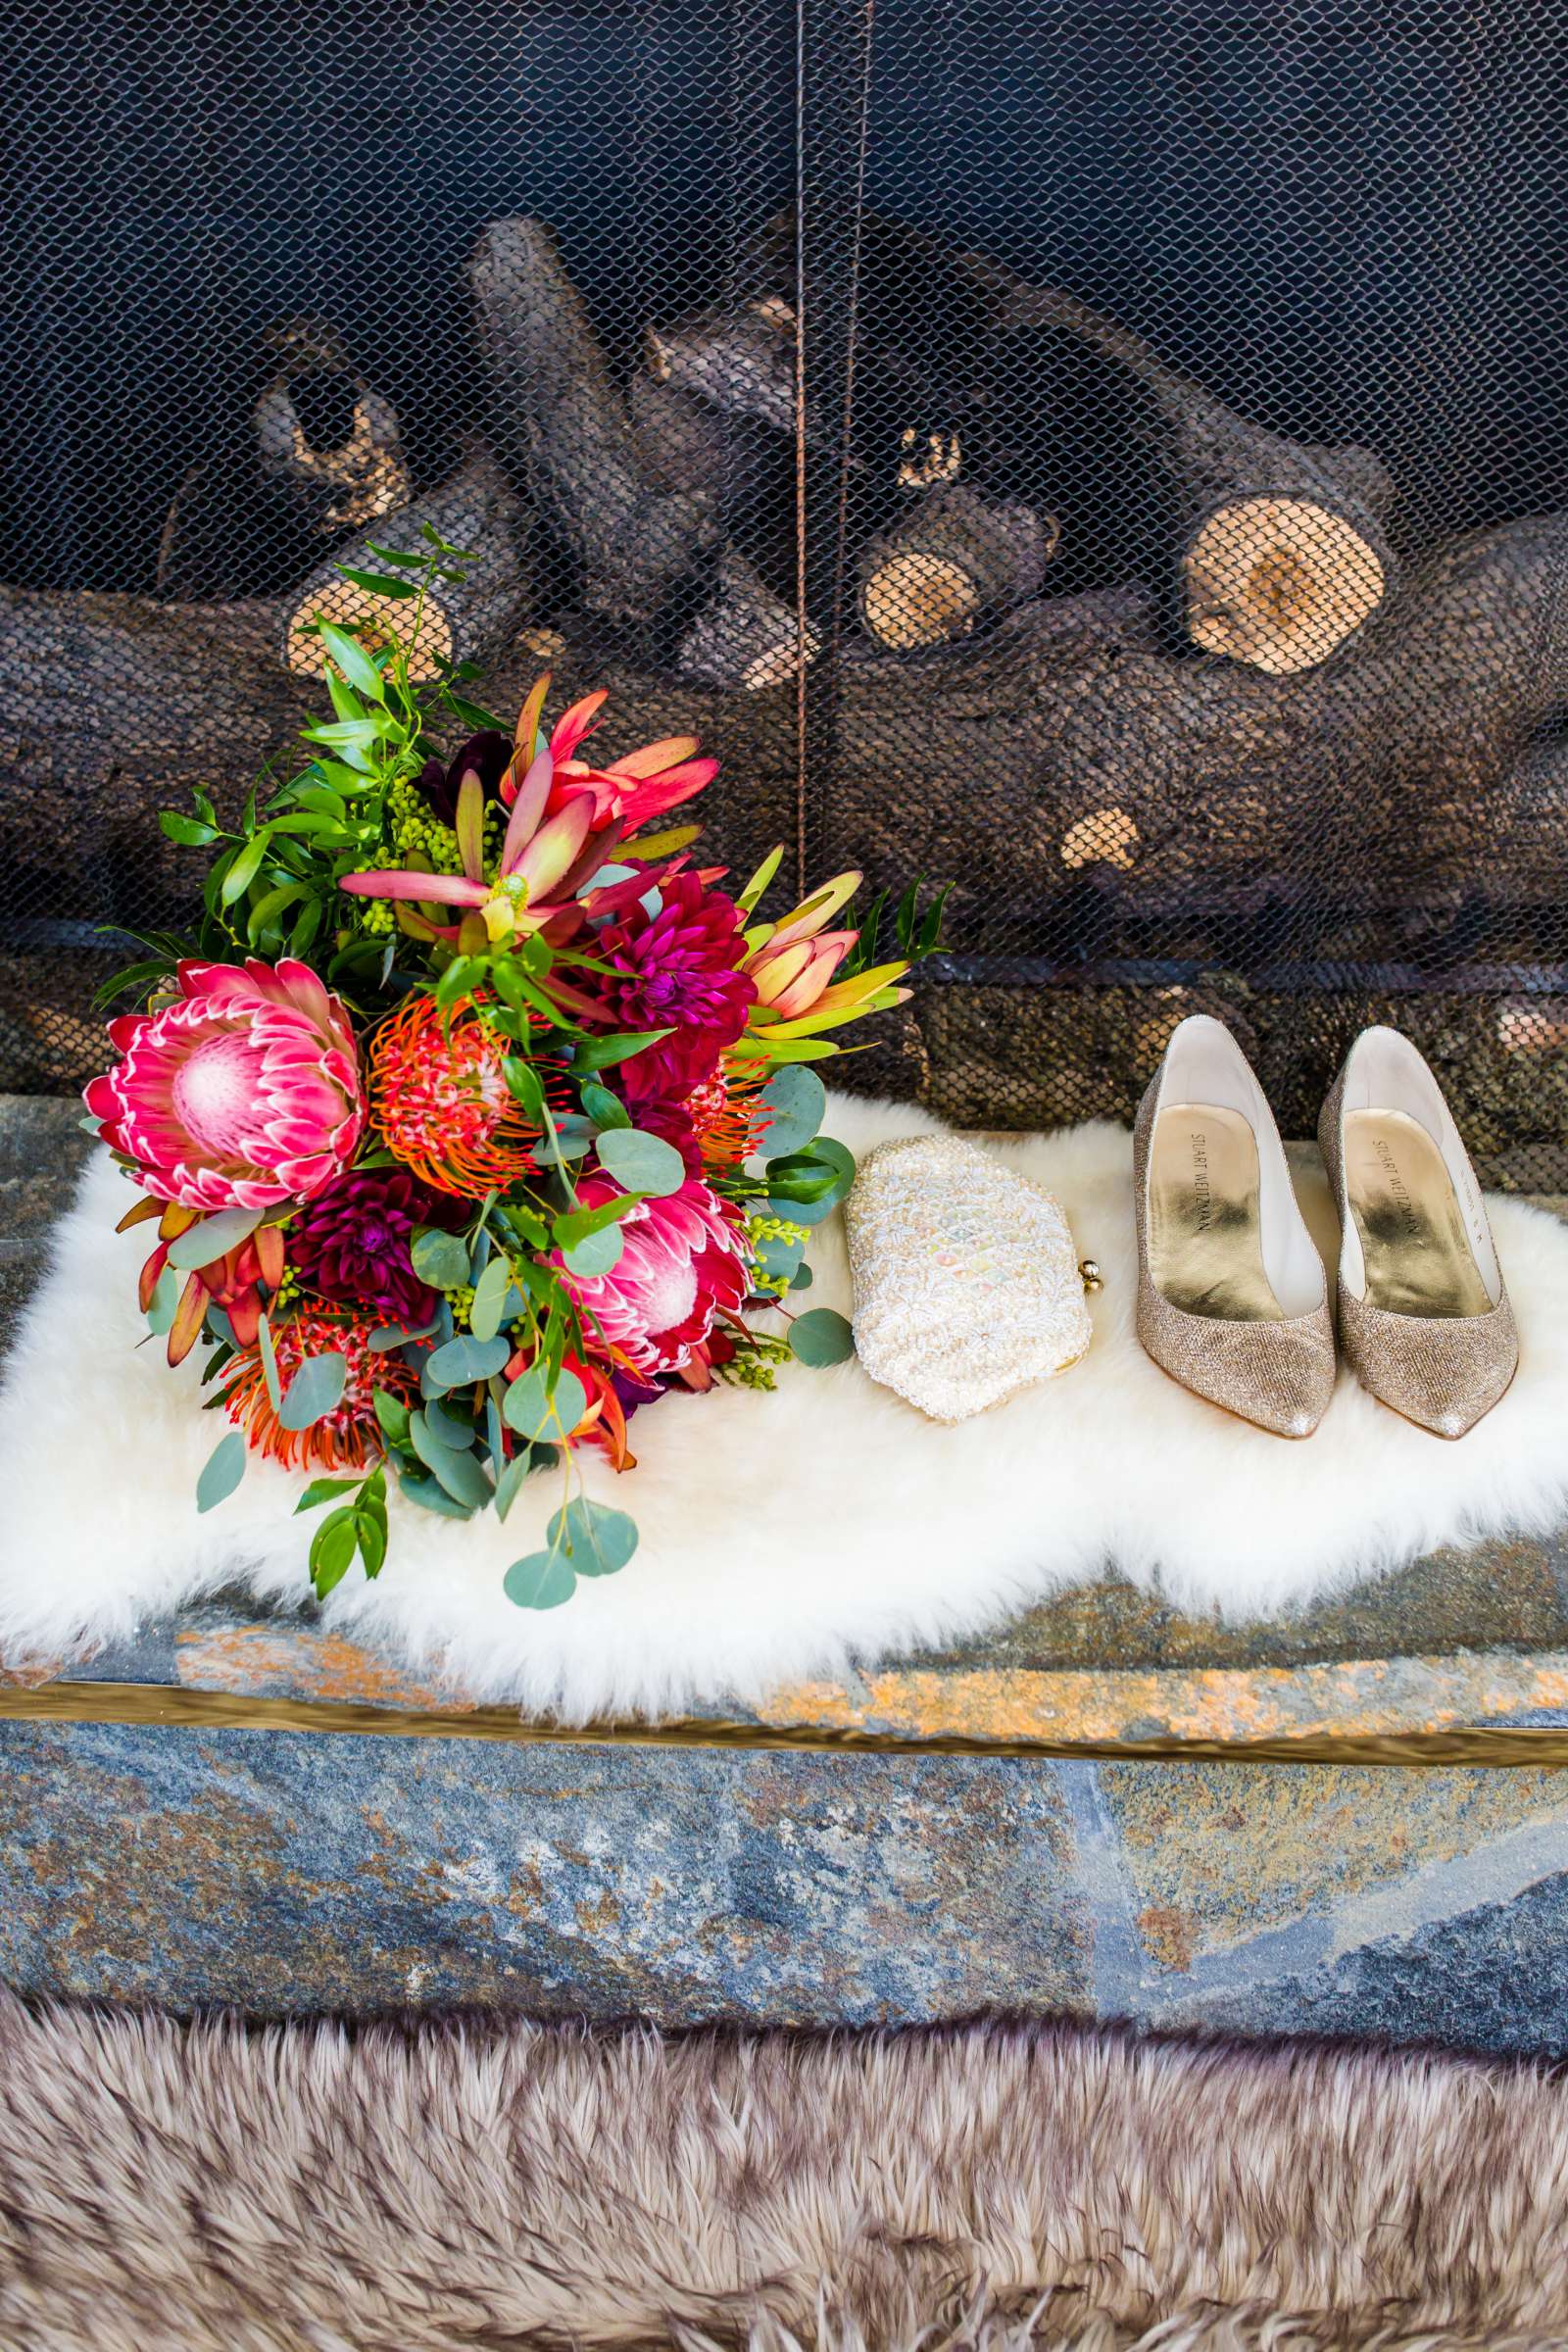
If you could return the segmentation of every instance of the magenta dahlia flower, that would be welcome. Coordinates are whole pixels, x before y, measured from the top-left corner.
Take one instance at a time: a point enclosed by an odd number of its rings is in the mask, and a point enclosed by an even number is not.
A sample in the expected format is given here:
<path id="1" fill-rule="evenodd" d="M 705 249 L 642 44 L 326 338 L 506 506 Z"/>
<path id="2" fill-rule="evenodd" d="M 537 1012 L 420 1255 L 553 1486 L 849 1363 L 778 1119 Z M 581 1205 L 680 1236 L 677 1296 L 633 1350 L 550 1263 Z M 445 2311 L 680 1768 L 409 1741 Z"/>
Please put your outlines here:
<path id="1" fill-rule="evenodd" d="M 616 1367 L 648 1379 L 678 1372 L 710 1334 L 716 1313 L 737 1311 L 748 1292 L 748 1271 L 740 1213 L 699 1182 L 688 1180 L 670 1197 L 641 1200 L 620 1222 L 623 1252 L 612 1271 L 592 1278 L 568 1274 L 564 1277 L 580 1306 L 596 1353 L 604 1348 Z M 588 1178 L 579 1189 L 579 1200 L 585 1208 L 612 1196 L 614 1188 L 602 1178 Z"/>
<path id="2" fill-rule="evenodd" d="M 348 1170 L 328 1183 L 288 1225 L 287 1260 L 303 1288 L 332 1301 L 360 1305 L 380 1314 L 383 1322 L 416 1329 L 436 1311 L 437 1296 L 415 1272 L 410 1255 L 412 1233 L 420 1225 L 451 1224 L 464 1205 L 431 1192 L 406 1167 Z"/>
<path id="3" fill-rule="evenodd" d="M 121 1017 L 109 1026 L 121 1060 L 85 1090 L 85 1100 L 111 1148 L 134 1163 L 138 1179 L 150 1195 L 203 1211 L 263 1207 L 313 1197 L 351 1161 L 366 1119 L 352 1029 L 344 1007 L 306 963 L 286 958 L 273 967 L 255 958 L 241 966 L 188 962 L 179 965 L 177 1001 L 149 1014 Z"/>
<path id="4" fill-rule="evenodd" d="M 671 1034 L 622 1064 L 622 1079 L 629 1099 L 680 1101 L 714 1072 L 724 1049 L 741 1037 L 756 994 L 754 981 L 736 967 L 745 952 L 739 911 L 730 900 L 705 886 L 700 875 L 682 871 L 660 884 L 658 910 L 651 915 L 642 905 L 599 933 L 594 950 L 596 959 L 614 968 L 614 978 L 601 980 L 601 1004 L 619 1030 L 671 1029 Z"/>

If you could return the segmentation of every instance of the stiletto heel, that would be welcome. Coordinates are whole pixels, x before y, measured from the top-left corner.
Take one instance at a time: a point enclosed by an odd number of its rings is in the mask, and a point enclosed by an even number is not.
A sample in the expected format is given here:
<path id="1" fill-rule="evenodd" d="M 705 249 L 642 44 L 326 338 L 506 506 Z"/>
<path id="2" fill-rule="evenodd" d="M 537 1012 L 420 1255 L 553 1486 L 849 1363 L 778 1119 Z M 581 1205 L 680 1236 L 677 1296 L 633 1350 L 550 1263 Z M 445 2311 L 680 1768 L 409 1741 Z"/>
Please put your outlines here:
<path id="1" fill-rule="evenodd" d="M 1257 1081 L 1228 1028 L 1207 1015 L 1181 1022 L 1144 1099 L 1135 1129 L 1135 1193 L 1139 1248 L 1138 1336 L 1151 1359 L 1192 1392 L 1277 1435 L 1301 1439 L 1314 1431 L 1332 1396 L 1337 1368 L 1325 1271 L 1296 1200 L 1279 1132 Z"/>
<path id="2" fill-rule="evenodd" d="M 1341 1341 L 1364 1388 L 1393 1409 L 1436 1435 L 1453 1440 L 1469 1431 L 1503 1396 L 1518 1364 L 1518 1341 L 1478 1181 L 1437 1079 L 1414 1046 L 1391 1027 L 1374 1026 L 1358 1038 L 1320 1115 L 1319 1140 L 1342 1217 L 1342 1248 L 1338 1277 Z"/>

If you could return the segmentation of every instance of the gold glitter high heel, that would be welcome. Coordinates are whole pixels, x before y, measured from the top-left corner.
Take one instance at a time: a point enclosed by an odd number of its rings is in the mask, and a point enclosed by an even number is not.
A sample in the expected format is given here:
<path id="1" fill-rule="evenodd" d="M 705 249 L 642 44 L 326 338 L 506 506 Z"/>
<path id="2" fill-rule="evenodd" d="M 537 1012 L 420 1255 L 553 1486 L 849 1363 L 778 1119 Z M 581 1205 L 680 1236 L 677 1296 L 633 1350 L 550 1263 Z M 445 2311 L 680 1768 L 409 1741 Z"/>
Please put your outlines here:
<path id="1" fill-rule="evenodd" d="M 1372 1026 L 1361 1033 L 1322 1109 L 1318 1136 L 1344 1226 L 1338 1282 L 1341 1344 L 1362 1386 L 1402 1416 L 1442 1438 L 1465 1435 L 1503 1396 L 1518 1365 L 1518 1338 L 1477 1179 L 1438 1081 L 1417 1049 L 1391 1027 Z"/>
<path id="2" fill-rule="evenodd" d="M 1169 1041 L 1159 1073 L 1144 1097 L 1134 1131 L 1134 1181 L 1139 1251 L 1138 1333 L 1145 1350 L 1161 1369 L 1199 1396 L 1278 1436 L 1304 1439 L 1315 1429 L 1330 1400 L 1337 1372 L 1325 1269 L 1298 1206 L 1277 1127 L 1253 1072 L 1228 1029 L 1206 1014 L 1183 1020 Z"/>

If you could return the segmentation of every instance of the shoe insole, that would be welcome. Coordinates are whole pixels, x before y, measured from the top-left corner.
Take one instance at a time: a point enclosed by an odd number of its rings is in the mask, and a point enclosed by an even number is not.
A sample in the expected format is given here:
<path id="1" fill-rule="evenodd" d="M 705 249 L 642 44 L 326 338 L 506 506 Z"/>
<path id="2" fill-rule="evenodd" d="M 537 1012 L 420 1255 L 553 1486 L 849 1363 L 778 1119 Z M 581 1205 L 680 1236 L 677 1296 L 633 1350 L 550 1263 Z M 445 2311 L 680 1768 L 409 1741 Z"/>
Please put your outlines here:
<path id="1" fill-rule="evenodd" d="M 1364 1254 L 1369 1301 L 1388 1312 L 1427 1317 L 1456 1318 L 1487 1314 L 1493 1305 L 1473 1253 L 1462 1211 L 1437 1142 L 1419 1121 L 1403 1112 L 1370 1109 L 1347 1112 L 1343 1121 L 1346 1188 Z"/>
<path id="2" fill-rule="evenodd" d="M 1259 1202 L 1259 1165 L 1255 1134 L 1243 1113 L 1213 1104 L 1180 1103 L 1164 1107 L 1155 1121 L 1150 1163 L 1150 1267 L 1154 1286 L 1171 1304 L 1191 1314 L 1222 1319 L 1268 1321 L 1286 1319 L 1264 1269 Z"/>

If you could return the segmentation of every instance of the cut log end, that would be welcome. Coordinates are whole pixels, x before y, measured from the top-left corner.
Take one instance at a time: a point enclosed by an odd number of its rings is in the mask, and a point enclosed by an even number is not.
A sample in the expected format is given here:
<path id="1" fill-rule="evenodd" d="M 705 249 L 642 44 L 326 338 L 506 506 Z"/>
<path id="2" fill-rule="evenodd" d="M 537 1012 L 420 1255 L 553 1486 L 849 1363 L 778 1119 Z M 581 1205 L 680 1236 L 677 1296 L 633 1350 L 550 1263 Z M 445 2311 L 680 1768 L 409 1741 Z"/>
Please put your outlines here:
<path id="1" fill-rule="evenodd" d="M 974 577 L 956 561 L 917 550 L 892 556 L 867 578 L 862 593 L 862 614 L 867 632 L 892 651 L 907 651 L 941 644 L 971 632 L 981 609 L 981 595 Z"/>
<path id="2" fill-rule="evenodd" d="M 421 683 L 435 679 L 455 655 L 452 626 L 435 599 L 427 594 L 416 634 L 413 615 L 420 610 L 416 600 L 396 601 L 360 588 L 345 580 L 312 589 L 289 615 L 285 643 L 286 665 L 299 676 L 324 676 L 327 659 L 314 622 L 322 618 L 340 627 L 373 653 L 399 643 L 407 650 L 410 677 Z"/>
<path id="3" fill-rule="evenodd" d="M 1135 867 L 1141 836 L 1135 820 L 1121 808 L 1113 806 L 1096 809 L 1069 826 L 1059 845 L 1060 859 L 1069 869 L 1078 870 L 1100 862 L 1127 872 Z"/>
<path id="4" fill-rule="evenodd" d="M 1388 579 L 1382 559 L 1348 519 L 1305 500 L 1255 496 L 1223 506 L 1207 518 L 1189 546 L 1184 563 L 1188 632 L 1195 645 L 1276 675 L 1289 675 L 1316 666 L 1372 614 L 1384 599 Z"/>

